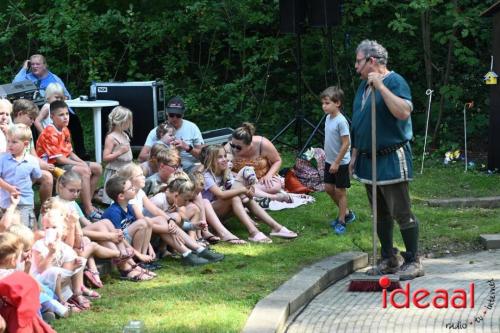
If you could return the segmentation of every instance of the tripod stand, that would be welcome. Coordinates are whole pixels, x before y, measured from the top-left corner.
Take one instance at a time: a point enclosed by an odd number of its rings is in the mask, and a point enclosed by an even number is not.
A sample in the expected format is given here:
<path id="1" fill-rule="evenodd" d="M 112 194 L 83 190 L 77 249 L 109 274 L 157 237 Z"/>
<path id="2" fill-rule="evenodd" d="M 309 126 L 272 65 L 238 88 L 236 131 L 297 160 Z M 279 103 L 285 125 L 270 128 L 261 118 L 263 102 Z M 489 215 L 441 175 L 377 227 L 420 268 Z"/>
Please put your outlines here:
<path id="1" fill-rule="evenodd" d="M 328 50 L 329 58 L 329 64 L 328 77 L 333 84 L 335 77 L 333 57 L 333 45 L 331 27 L 327 27 Z M 314 137 L 318 132 L 324 137 L 324 133 L 320 130 L 320 126 L 322 125 L 326 118 L 326 114 L 323 114 L 320 120 L 314 128 L 312 132 L 305 142 L 301 150 L 299 151 L 298 156 L 302 155 L 309 145 Z"/>
<path id="2" fill-rule="evenodd" d="M 297 96 L 295 110 L 295 117 L 278 132 L 271 140 L 271 143 L 275 141 L 288 130 L 291 126 L 295 124 L 295 133 L 297 137 L 297 143 L 296 150 L 301 149 L 301 153 L 304 149 L 302 146 L 302 127 L 304 122 L 313 129 L 313 133 L 317 132 L 317 127 L 306 118 L 303 113 L 302 106 L 302 72 L 301 74 L 302 64 L 301 39 L 301 34 L 297 32 L 296 37 L 296 59 L 297 57 L 296 65 L 296 78 Z M 289 144 L 284 142 L 280 142 L 286 145 L 293 146 Z"/>

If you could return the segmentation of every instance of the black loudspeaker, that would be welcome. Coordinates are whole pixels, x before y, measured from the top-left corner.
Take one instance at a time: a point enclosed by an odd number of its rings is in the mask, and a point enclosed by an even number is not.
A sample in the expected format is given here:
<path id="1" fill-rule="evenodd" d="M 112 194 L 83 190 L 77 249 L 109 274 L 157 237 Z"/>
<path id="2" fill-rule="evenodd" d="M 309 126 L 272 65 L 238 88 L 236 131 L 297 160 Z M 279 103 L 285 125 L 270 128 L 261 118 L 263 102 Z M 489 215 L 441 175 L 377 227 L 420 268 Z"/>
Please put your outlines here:
<path id="1" fill-rule="evenodd" d="M 280 33 L 290 33 L 299 34 L 303 33 L 306 15 L 306 0 L 279 0 L 280 18 Z"/>
<path id="2" fill-rule="evenodd" d="M 152 129 L 165 120 L 165 105 L 164 86 L 163 81 L 146 81 L 142 82 L 113 82 L 95 83 L 96 87 L 96 95 L 98 100 L 114 100 L 119 102 L 121 106 L 129 108 L 133 114 L 133 136 L 131 142 L 131 146 L 137 148 L 143 146 L 150 131 Z M 108 116 L 113 107 L 102 108 L 102 114 L 101 118 L 102 124 L 102 133 L 103 145 L 108 129 Z"/>
<path id="3" fill-rule="evenodd" d="M 313 27 L 332 27 L 341 24 L 341 0 L 309 0 L 309 25 Z"/>

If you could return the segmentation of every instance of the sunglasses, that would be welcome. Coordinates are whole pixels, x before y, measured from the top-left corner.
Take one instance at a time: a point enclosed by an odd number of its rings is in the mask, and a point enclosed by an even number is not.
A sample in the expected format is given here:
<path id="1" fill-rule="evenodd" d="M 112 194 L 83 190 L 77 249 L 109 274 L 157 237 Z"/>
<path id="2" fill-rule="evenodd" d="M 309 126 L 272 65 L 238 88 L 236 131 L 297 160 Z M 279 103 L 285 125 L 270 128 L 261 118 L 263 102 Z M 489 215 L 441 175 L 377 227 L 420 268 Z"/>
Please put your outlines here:
<path id="1" fill-rule="evenodd" d="M 241 150 L 242 150 L 242 146 L 231 143 L 230 142 L 230 146 L 232 149 Z"/>
<path id="2" fill-rule="evenodd" d="M 175 170 L 179 169 L 180 165 L 179 164 L 175 165 L 166 164 L 167 166 Z"/>
<path id="3" fill-rule="evenodd" d="M 175 118 L 182 118 L 183 116 L 182 114 L 172 113 L 168 113 L 168 117 Z"/>

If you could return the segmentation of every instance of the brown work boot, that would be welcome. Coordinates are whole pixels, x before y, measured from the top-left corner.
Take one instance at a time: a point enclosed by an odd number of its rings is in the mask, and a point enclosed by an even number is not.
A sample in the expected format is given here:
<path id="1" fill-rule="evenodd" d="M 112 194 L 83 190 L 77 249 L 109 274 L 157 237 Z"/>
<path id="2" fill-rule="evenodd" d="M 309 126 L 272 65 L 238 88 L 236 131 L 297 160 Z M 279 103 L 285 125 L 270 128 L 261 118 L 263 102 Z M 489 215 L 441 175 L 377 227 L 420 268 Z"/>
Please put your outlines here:
<path id="1" fill-rule="evenodd" d="M 392 256 L 388 258 L 382 258 L 379 262 L 377 266 L 369 269 L 366 273 L 368 275 L 376 275 L 393 274 L 399 271 L 404 262 L 403 258 L 398 251 Z"/>
<path id="2" fill-rule="evenodd" d="M 404 281 L 405 280 L 411 280 L 417 277 L 420 277 L 425 275 L 425 274 L 422 263 L 420 257 L 417 257 L 415 261 L 407 262 L 404 263 L 401 267 L 397 273 L 397 275 L 399 275 L 400 280 Z"/>

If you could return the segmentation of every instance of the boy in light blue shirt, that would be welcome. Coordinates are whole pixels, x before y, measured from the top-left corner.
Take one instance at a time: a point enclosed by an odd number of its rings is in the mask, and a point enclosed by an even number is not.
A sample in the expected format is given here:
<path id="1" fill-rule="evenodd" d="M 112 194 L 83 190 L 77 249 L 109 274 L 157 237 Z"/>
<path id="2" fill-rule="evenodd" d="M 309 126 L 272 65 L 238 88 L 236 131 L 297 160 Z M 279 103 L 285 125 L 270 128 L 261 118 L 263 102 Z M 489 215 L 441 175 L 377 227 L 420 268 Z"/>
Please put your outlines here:
<path id="1" fill-rule="evenodd" d="M 10 206 L 11 196 L 20 196 L 18 207 L 21 217 L 22 223 L 33 230 L 37 230 L 36 218 L 34 212 L 34 200 L 33 181 L 41 178 L 42 174 L 37 158 L 31 155 L 27 149 L 29 146 L 32 136 L 30 128 L 23 124 L 16 124 L 9 128 L 7 135 L 7 152 L 0 156 L 0 207 L 4 210 Z"/>
<path id="2" fill-rule="evenodd" d="M 325 190 L 336 204 L 339 210 L 337 218 L 330 223 L 336 234 L 344 234 L 346 230 L 346 224 L 354 221 L 356 217 L 353 211 L 348 210 L 347 197 L 347 190 L 350 186 L 349 164 L 350 162 L 350 140 L 349 125 L 346 119 L 340 111 L 343 102 L 344 94 L 342 90 L 335 85 L 324 90 L 320 96 L 323 111 L 327 114 L 325 122 L 325 136 L 324 149 L 326 154 L 324 179 L 325 183 Z"/>

